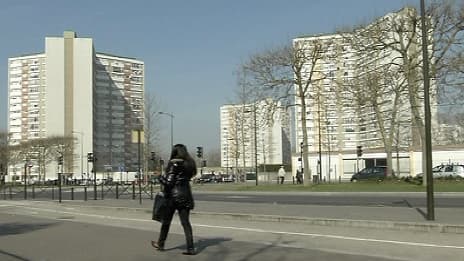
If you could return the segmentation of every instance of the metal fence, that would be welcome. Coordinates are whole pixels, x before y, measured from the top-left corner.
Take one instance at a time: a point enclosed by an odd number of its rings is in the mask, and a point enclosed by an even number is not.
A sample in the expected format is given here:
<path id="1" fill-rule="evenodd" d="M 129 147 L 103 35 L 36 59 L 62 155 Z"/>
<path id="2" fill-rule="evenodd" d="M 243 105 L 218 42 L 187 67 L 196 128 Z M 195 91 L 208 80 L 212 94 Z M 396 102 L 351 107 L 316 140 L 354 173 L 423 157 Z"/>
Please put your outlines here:
<path id="1" fill-rule="evenodd" d="M 29 185 L 4 184 L 0 186 L 0 199 L 8 200 L 29 199 L 52 200 L 57 200 L 60 202 L 63 200 L 92 200 L 113 199 L 138 199 L 141 203 L 143 198 L 153 200 L 155 191 L 159 191 L 159 186 L 152 183 L 146 183 L 144 184 L 135 182 L 131 184 L 122 184 L 116 183 L 106 184 L 102 183 L 98 185 L 97 184 L 85 185 L 63 185 L 59 184 L 47 185 L 39 185 L 35 184 Z"/>

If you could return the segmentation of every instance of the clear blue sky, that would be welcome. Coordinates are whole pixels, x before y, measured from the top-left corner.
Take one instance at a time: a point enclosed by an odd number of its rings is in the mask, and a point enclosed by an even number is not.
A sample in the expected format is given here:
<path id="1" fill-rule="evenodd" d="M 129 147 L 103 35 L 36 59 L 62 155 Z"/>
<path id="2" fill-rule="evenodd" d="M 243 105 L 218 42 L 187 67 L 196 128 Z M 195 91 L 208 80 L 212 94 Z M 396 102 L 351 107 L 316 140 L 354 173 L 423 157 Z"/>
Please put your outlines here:
<path id="1" fill-rule="evenodd" d="M 186 143 L 193 153 L 196 146 L 204 146 L 206 151 L 219 147 L 219 106 L 233 102 L 236 83 L 234 72 L 252 53 L 290 43 L 292 38 L 303 35 L 334 32 L 338 28 L 364 23 L 392 11 L 396 11 L 408 4 L 418 6 L 419 0 L 230 0 L 172 0 L 168 1 L 148 0 L 111 0 L 106 1 L 86 0 L 4 0 L 0 4 L 0 130 L 7 130 L 7 58 L 29 53 L 44 52 L 45 36 L 61 36 L 64 30 L 73 30 L 80 36 L 93 38 L 97 52 L 107 52 L 117 55 L 133 57 L 144 61 L 146 68 L 146 91 L 155 93 L 163 111 L 174 113 L 174 143 Z M 170 141 L 169 117 L 162 117 L 160 123 L 164 130 L 161 134 L 167 148 Z"/>

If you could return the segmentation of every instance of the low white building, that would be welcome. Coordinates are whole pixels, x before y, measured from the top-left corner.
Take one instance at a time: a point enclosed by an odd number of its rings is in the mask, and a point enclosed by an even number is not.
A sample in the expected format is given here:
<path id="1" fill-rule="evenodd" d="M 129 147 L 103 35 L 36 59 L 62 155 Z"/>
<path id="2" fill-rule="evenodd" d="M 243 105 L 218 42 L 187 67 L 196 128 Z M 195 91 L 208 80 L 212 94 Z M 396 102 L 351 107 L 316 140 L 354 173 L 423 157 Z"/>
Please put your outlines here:
<path id="1" fill-rule="evenodd" d="M 358 158 L 355 150 L 350 153 L 340 154 L 335 152 L 330 154 L 326 152 L 321 155 L 323 170 L 320 176 L 322 181 L 329 181 L 333 182 L 342 181 L 349 181 L 352 175 L 356 172 L 366 167 L 378 165 L 381 166 L 386 166 L 386 153 L 378 151 L 370 151 L 364 152 L 362 156 Z M 423 172 L 422 159 L 422 152 L 418 150 L 409 150 L 407 151 L 398 151 L 393 153 L 393 169 L 396 176 L 401 177 L 414 176 Z M 432 155 L 432 166 L 448 163 L 455 163 L 464 164 L 464 146 L 459 146 L 447 147 L 441 146 L 434 148 Z M 319 175 L 318 170 L 318 166 L 319 154 L 311 154 L 309 159 L 311 175 Z M 299 155 L 292 156 L 292 176 L 296 176 L 296 172 L 301 166 L 301 162 L 298 161 Z"/>

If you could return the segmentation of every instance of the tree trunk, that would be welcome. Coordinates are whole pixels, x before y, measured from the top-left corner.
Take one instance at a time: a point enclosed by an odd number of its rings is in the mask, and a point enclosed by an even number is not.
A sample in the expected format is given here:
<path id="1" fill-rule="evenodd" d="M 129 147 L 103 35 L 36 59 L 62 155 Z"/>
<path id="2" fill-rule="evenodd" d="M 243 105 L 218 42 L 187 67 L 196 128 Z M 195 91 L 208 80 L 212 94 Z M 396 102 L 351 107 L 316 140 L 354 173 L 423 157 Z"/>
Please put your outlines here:
<path id="1" fill-rule="evenodd" d="M 308 142 L 308 137 L 306 123 L 306 106 L 305 97 L 303 93 L 304 92 L 300 92 L 300 96 L 299 97 L 301 101 L 301 118 L 302 126 L 303 142 L 302 146 L 303 152 L 303 156 L 302 160 L 304 168 L 303 170 L 304 176 L 304 183 L 303 181 L 304 186 L 306 186 L 310 185 L 311 179 L 312 178 L 311 173 L 308 156 L 309 155 Z"/>
<path id="2" fill-rule="evenodd" d="M 387 177 L 392 177 L 393 171 L 393 166 L 392 151 L 391 147 L 386 150 L 387 158 Z"/>

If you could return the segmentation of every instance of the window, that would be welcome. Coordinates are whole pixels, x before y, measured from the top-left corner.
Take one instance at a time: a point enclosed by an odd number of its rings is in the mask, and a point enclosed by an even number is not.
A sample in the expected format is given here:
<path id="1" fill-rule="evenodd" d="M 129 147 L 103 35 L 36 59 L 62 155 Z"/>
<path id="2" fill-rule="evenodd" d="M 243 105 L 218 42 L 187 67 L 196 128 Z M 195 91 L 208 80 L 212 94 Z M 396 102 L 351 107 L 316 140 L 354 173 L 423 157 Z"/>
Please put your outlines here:
<path id="1" fill-rule="evenodd" d="M 345 130 L 345 132 L 354 132 L 355 131 L 353 127 L 346 127 Z"/>

